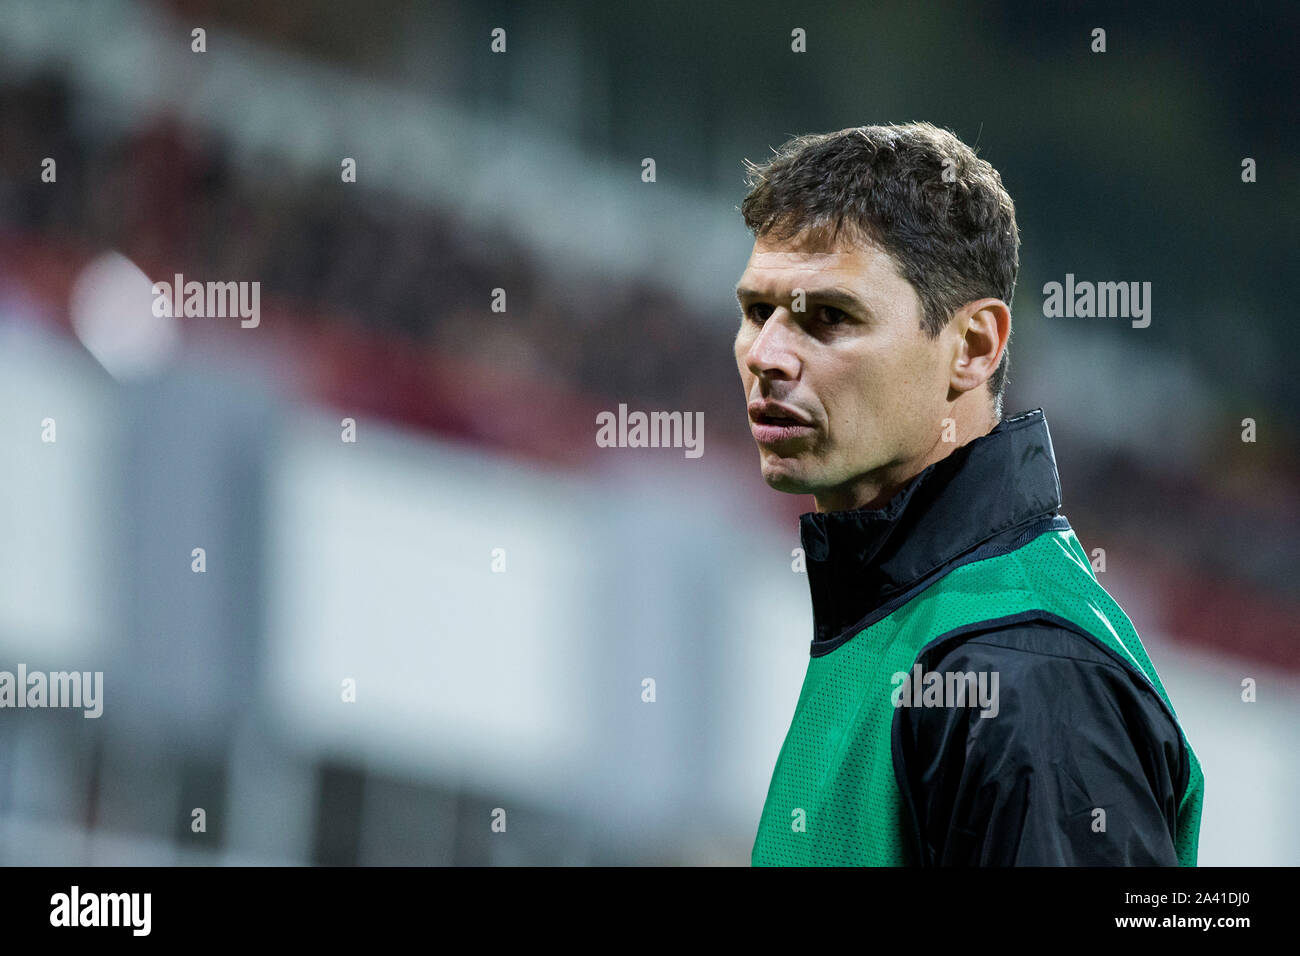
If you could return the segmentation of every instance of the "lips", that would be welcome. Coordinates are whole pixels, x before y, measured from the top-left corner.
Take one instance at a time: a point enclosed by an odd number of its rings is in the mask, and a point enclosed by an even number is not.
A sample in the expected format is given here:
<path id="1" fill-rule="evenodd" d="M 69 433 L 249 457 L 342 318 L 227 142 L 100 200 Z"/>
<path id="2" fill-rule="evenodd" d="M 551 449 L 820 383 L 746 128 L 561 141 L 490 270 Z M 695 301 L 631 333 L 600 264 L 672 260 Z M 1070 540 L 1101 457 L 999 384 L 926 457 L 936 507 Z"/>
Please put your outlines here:
<path id="1" fill-rule="evenodd" d="M 792 407 L 769 401 L 756 401 L 749 404 L 748 409 L 751 422 L 751 432 L 758 444 L 774 444 L 808 436 L 814 432 L 813 425 L 807 416 Z"/>
<path id="2" fill-rule="evenodd" d="M 770 401 L 755 401 L 748 405 L 749 417 L 754 424 L 785 426 L 799 425 L 804 426 L 812 426 L 809 418 L 801 412 L 788 406 Z"/>

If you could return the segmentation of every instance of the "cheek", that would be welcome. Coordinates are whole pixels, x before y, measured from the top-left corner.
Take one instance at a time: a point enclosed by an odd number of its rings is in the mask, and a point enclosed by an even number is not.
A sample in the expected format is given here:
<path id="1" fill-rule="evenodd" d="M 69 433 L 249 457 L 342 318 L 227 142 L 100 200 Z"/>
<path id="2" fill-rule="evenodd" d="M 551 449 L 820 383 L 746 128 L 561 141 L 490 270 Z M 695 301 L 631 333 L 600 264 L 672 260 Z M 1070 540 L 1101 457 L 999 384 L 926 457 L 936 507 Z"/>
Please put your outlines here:
<path id="1" fill-rule="evenodd" d="M 836 444 L 843 442 L 853 443 L 853 437 L 867 427 L 875 405 L 873 398 L 875 388 L 879 388 L 881 383 L 862 363 L 856 363 L 851 367 L 847 366 L 840 370 L 822 387 L 813 389 L 826 419 L 826 437 Z"/>
<path id="2" fill-rule="evenodd" d="M 898 359 L 884 373 L 892 383 L 891 391 L 898 392 L 900 400 L 914 399 L 920 390 L 928 390 L 940 372 L 937 350 L 918 342 L 899 343 Z"/>
<path id="3" fill-rule="evenodd" d="M 915 394 L 922 385 L 924 372 L 909 365 L 915 355 L 901 361 L 891 361 L 890 354 L 857 355 L 853 361 L 834 371 L 834 384 L 818 392 L 830 420 L 829 434 L 851 444 L 866 437 L 877 438 L 882 428 L 888 428 L 890 423 L 913 411 Z"/>
<path id="4" fill-rule="evenodd" d="M 738 370 L 744 375 L 747 371 L 745 360 L 750 344 L 742 333 L 737 335 L 734 341 L 733 348 L 734 356 Z"/>
<path id="5" fill-rule="evenodd" d="M 745 360 L 745 352 L 737 348 L 736 357 L 736 367 L 742 382 L 748 387 L 749 381 L 752 376 L 752 372 L 749 369 Z"/>

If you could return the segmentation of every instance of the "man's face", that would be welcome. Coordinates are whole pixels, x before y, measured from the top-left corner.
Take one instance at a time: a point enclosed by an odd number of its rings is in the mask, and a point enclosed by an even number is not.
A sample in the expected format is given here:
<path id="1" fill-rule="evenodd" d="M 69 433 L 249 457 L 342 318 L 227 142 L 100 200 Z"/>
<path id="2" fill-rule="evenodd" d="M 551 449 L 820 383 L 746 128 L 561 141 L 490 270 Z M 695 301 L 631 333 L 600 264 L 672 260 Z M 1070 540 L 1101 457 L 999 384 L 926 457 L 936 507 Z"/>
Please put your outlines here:
<path id="1" fill-rule="evenodd" d="M 940 435 L 945 411 L 951 408 L 948 385 L 953 342 L 946 333 L 932 340 L 922 330 L 922 304 L 913 286 L 899 275 L 892 258 L 879 247 L 842 238 L 833 247 L 806 232 L 785 243 L 758 238 L 737 289 L 742 316 L 734 347 L 765 481 L 780 492 L 816 494 L 821 511 L 863 506 L 878 493 L 915 474 L 912 468 L 932 454 Z M 805 290 L 804 312 L 793 312 L 795 289 Z M 761 407 L 764 402 L 780 403 L 786 410 Z"/>

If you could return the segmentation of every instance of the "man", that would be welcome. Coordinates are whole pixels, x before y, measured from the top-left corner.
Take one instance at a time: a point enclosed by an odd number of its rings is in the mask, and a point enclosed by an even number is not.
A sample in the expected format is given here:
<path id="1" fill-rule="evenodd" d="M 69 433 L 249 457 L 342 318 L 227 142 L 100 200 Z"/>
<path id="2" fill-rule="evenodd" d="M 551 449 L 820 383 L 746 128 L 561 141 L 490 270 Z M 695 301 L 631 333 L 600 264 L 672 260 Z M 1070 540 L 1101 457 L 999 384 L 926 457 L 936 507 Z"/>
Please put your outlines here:
<path id="1" fill-rule="evenodd" d="M 1046 421 L 1040 409 L 1001 419 L 1019 241 L 1013 204 L 994 169 L 948 131 L 917 122 L 794 138 L 763 166 L 752 165 L 742 215 L 757 239 L 737 289 L 742 316 L 734 348 L 765 481 L 778 491 L 814 495 L 816 511 L 800 517 L 815 627 L 808 672 L 767 795 L 751 859 L 757 865 L 1195 865 L 1204 777 L 1131 622 L 1098 581 L 1061 508 L 1060 486 Z"/>

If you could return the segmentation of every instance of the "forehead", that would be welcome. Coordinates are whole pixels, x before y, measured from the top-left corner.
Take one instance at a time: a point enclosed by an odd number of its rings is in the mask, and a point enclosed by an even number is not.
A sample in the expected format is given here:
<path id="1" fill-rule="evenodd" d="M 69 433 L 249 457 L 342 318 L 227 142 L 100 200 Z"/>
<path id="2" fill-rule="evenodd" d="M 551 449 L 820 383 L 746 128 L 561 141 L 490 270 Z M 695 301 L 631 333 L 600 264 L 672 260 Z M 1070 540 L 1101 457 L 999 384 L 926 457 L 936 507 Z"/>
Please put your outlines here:
<path id="1" fill-rule="evenodd" d="M 824 234 L 805 231 L 787 240 L 779 240 L 766 236 L 758 236 L 738 286 L 764 292 L 775 292 L 796 287 L 807 288 L 812 280 L 853 288 L 867 294 L 874 289 L 884 292 L 895 290 L 899 283 L 905 284 L 892 257 L 885 250 L 869 239 L 842 235 L 833 242 Z"/>

